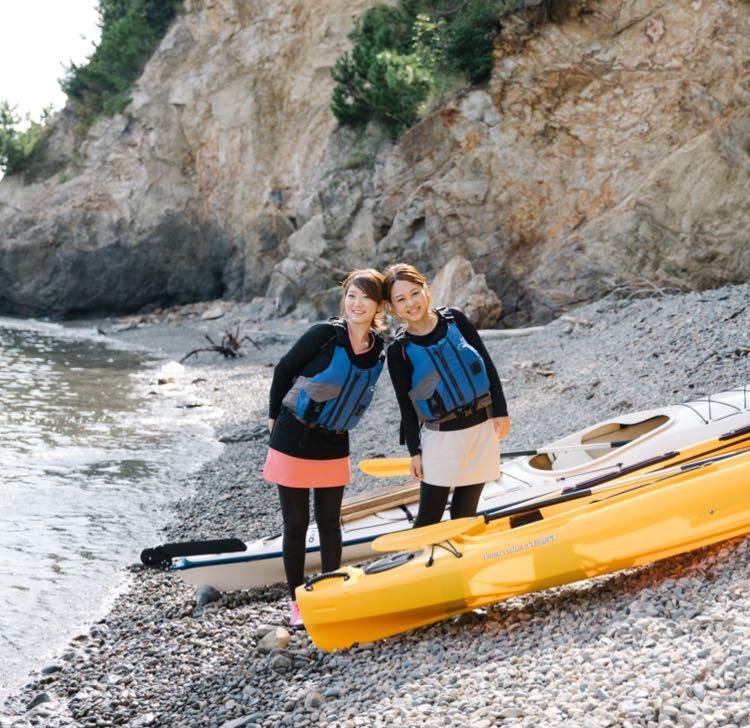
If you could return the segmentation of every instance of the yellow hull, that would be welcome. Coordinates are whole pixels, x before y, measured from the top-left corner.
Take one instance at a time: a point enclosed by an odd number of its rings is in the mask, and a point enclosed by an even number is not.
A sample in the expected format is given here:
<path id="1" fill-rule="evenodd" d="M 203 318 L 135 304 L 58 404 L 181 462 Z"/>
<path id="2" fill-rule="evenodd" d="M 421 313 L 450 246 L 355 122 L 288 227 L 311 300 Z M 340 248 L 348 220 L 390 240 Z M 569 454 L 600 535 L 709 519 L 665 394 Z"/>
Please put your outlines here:
<path id="1" fill-rule="evenodd" d="M 325 651 L 379 639 L 515 596 L 659 560 L 750 532 L 750 453 L 740 452 L 728 460 L 669 476 L 643 476 L 642 483 L 613 484 L 583 499 L 540 509 L 541 520 L 513 528 L 507 518 L 486 523 L 480 516 L 471 527 L 449 541 L 462 554 L 460 558 L 441 547 L 434 549 L 432 566 L 430 547 L 421 550 L 409 562 L 380 573 L 367 574 L 360 568 L 341 569 L 349 578 L 334 577 L 297 590 L 297 599 L 307 631 L 317 646 Z"/>

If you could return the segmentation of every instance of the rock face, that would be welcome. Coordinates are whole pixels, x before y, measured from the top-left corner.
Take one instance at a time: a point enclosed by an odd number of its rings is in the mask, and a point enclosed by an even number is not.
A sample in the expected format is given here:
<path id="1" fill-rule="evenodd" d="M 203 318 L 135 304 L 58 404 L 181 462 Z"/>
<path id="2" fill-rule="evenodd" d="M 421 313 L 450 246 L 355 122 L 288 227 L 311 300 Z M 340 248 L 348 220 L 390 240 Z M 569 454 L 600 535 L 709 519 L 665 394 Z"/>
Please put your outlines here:
<path id="1" fill-rule="evenodd" d="M 456 256 L 439 271 L 432 283 L 432 300 L 435 306 L 456 306 L 462 309 L 471 322 L 478 328 L 488 328 L 497 323 L 502 311 L 501 303 L 496 294 L 487 285 L 484 275 L 476 274 L 470 262 L 461 256 Z"/>
<path id="2" fill-rule="evenodd" d="M 319 163 L 336 123 L 328 110 L 331 89 L 330 68 L 346 47 L 353 21 L 370 3 L 363 0 L 315 3 L 287 0 L 272 3 L 242 0 L 185 0 L 185 10 L 173 24 L 134 88 L 133 101 L 123 115 L 99 121 L 90 131 L 74 167 L 46 181 L 26 186 L 19 179 L 5 178 L 0 185 L 0 311 L 23 315 L 135 310 L 154 301 L 163 304 L 223 296 L 251 298 L 266 289 L 275 263 L 287 255 L 287 237 L 307 220 L 297 204 L 301 190 L 311 188 L 322 171 Z M 58 147 L 69 146 L 70 135 L 58 129 L 54 138 Z"/>
<path id="3" fill-rule="evenodd" d="M 579 15 L 536 29 L 522 15 L 506 21 L 488 91 L 473 91 L 450 103 L 408 133 L 385 157 L 376 174 L 377 208 L 387 234 L 378 244 L 378 257 L 400 256 L 433 271 L 458 253 L 468 258 L 502 299 L 506 323 L 544 318 L 620 287 L 702 288 L 750 278 L 749 206 L 746 202 L 750 188 L 750 46 L 745 40 L 750 29 L 750 8 L 740 3 L 672 2 L 665 0 L 604 0 L 577 4 Z"/>
<path id="4" fill-rule="evenodd" d="M 359 132 L 337 128 L 329 111 L 330 67 L 346 45 L 353 18 L 371 3 L 190 1 L 150 61 L 124 114 L 96 124 L 81 150 L 80 175 L 26 186 L 11 178 L 0 183 L 0 311 L 26 314 L 135 309 L 151 302 L 169 303 L 209 297 L 262 298 L 260 314 L 326 315 L 337 307 L 337 283 L 351 267 L 407 260 L 432 275 L 460 255 L 501 299 L 504 325 L 540 320 L 616 289 L 699 288 L 750 280 L 750 43 L 750 5 L 732 0 L 579 0 L 564 5 L 564 15 L 540 26 L 533 9 L 505 18 L 491 80 L 486 89 L 459 93 L 393 145 L 375 127 Z"/>

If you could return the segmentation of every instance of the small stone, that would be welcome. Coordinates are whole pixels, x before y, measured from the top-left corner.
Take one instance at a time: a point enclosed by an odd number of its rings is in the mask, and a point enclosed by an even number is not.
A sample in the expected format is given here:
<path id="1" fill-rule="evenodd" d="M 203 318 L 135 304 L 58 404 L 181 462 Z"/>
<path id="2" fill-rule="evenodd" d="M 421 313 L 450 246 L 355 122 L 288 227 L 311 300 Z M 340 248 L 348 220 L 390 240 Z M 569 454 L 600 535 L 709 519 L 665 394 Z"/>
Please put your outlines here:
<path id="1" fill-rule="evenodd" d="M 239 718 L 238 718 L 225 722 L 220 725 L 220 728 L 241 728 L 249 723 L 251 719 L 250 716 L 244 716 Z"/>
<path id="2" fill-rule="evenodd" d="M 36 695 L 27 705 L 25 710 L 29 711 L 42 704 L 42 703 L 51 702 L 52 700 L 51 696 L 47 692 L 43 692 Z"/>
<path id="3" fill-rule="evenodd" d="M 290 640 L 290 635 L 288 631 L 282 627 L 275 627 L 258 642 L 257 648 L 259 651 L 269 653 L 275 649 L 286 649 Z"/>
<path id="4" fill-rule="evenodd" d="M 50 664 L 41 669 L 41 673 L 44 675 L 50 675 L 58 672 L 62 670 L 62 666 L 55 664 Z"/>
<path id="5" fill-rule="evenodd" d="M 201 316 L 201 320 L 214 320 L 223 317 L 225 314 L 224 309 L 219 305 L 215 305 L 206 310 Z"/>
<path id="6" fill-rule="evenodd" d="M 276 654 L 271 658 L 270 662 L 270 666 L 273 670 L 281 672 L 290 670 L 292 667 L 292 662 L 286 655 L 282 654 Z"/>
<path id="7" fill-rule="evenodd" d="M 202 607 L 221 598 L 221 593 L 212 587 L 210 586 L 201 586 L 196 592 L 195 599 L 197 607 Z"/>
<path id="8" fill-rule="evenodd" d="M 315 709 L 320 708 L 324 703 L 324 699 L 322 695 L 317 690 L 313 690 L 306 695 L 304 699 L 304 705 L 306 710 L 311 711 Z"/>

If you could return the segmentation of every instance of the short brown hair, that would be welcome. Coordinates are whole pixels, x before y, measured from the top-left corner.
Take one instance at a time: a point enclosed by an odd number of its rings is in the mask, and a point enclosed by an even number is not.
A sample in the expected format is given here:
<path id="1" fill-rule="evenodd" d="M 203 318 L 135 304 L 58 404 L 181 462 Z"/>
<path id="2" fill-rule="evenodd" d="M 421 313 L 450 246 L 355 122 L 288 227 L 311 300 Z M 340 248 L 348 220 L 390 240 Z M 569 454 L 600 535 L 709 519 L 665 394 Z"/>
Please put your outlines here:
<path id="1" fill-rule="evenodd" d="M 383 298 L 390 303 L 393 285 L 400 280 L 412 282 L 429 290 L 429 280 L 413 266 L 406 263 L 398 263 L 388 267 L 383 275 Z"/>
<path id="2" fill-rule="evenodd" d="M 372 268 L 366 269 L 357 269 L 350 272 L 342 283 L 342 294 L 340 308 L 342 318 L 345 312 L 344 301 L 349 288 L 353 285 L 364 293 L 378 304 L 383 303 L 384 299 L 383 296 L 384 284 L 383 277 L 380 272 Z M 382 312 L 378 312 L 375 316 L 371 325 L 371 329 L 376 332 L 384 330 L 386 326 L 383 320 L 383 316 Z"/>

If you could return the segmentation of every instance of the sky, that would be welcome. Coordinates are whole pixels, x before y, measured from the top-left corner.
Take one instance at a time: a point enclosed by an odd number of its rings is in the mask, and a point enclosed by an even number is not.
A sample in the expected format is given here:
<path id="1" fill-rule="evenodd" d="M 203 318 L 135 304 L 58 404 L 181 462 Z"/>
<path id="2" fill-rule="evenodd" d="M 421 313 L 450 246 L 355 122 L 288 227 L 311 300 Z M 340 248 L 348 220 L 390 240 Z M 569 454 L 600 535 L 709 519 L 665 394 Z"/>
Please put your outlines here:
<path id="1" fill-rule="evenodd" d="M 93 52 L 93 45 L 99 38 L 97 0 L 0 0 L 0 100 L 6 100 L 17 107 L 15 113 L 23 118 L 29 112 L 34 119 L 38 119 L 43 108 L 52 104 L 57 110 L 64 105 L 65 97 L 57 81 L 64 76 L 64 68 L 72 61 L 80 64 Z"/>

